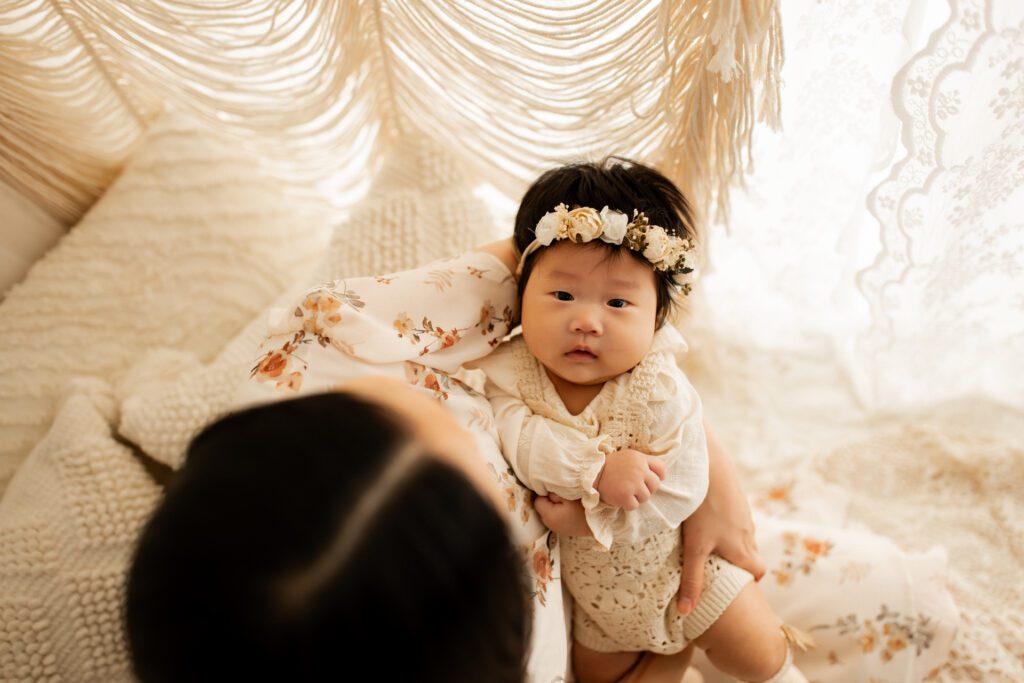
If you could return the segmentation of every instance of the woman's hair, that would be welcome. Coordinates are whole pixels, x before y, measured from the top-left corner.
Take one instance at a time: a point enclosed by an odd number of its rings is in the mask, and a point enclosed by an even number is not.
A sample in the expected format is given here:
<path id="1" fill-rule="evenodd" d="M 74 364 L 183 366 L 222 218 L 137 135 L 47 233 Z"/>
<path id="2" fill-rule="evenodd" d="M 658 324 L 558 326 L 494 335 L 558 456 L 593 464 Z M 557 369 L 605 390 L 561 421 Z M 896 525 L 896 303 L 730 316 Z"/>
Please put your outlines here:
<path id="1" fill-rule="evenodd" d="M 531 617 L 523 563 L 498 512 L 459 471 L 423 451 L 386 409 L 344 393 L 329 392 L 235 412 L 210 426 L 192 441 L 186 462 L 141 536 L 128 579 L 126 625 L 135 673 L 143 682 L 252 680 L 394 680 L 450 682 L 523 680 Z"/>
<path id="2" fill-rule="evenodd" d="M 657 170 L 626 158 L 611 156 L 597 162 L 583 162 L 570 164 L 546 171 L 527 190 L 521 201 L 515 221 L 514 238 L 517 252 L 522 254 L 535 238 L 535 229 L 541 218 L 562 202 L 570 209 L 578 207 L 591 207 L 599 211 L 605 206 L 623 213 L 631 220 L 635 209 L 643 212 L 652 224 L 662 226 L 669 234 L 688 239 L 696 245 L 698 236 L 689 202 L 675 184 Z M 657 313 L 656 324 L 659 328 L 666 319 L 676 298 L 672 295 L 676 285 L 671 273 L 656 270 L 657 294 Z M 541 249 L 526 258 L 518 284 L 520 301 L 536 259 L 545 250 Z M 649 265 L 642 255 L 623 247 L 595 240 L 586 244 L 611 250 L 617 254 L 625 253 Z"/>

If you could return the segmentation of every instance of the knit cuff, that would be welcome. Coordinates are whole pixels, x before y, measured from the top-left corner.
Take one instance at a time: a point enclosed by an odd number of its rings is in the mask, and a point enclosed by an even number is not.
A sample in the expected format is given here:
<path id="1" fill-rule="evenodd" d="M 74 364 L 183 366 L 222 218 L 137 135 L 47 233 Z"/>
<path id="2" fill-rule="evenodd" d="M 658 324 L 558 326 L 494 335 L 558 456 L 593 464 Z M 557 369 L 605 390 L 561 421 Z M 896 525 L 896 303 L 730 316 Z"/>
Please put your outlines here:
<path id="1" fill-rule="evenodd" d="M 718 557 L 710 557 L 705 565 L 705 587 L 693 611 L 686 617 L 684 627 L 684 638 L 688 641 L 692 641 L 704 633 L 723 613 L 744 587 L 754 579 L 752 574 Z"/>

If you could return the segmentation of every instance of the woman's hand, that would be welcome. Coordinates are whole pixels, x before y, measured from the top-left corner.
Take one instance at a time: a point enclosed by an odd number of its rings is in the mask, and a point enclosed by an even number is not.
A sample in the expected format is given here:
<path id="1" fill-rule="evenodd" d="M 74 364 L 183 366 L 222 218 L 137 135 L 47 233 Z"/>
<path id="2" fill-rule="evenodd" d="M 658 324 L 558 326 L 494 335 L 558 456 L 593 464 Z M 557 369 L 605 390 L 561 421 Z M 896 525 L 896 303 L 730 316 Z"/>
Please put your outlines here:
<path id="1" fill-rule="evenodd" d="M 534 502 L 534 507 L 547 527 L 556 534 L 570 536 L 590 536 L 592 533 L 586 521 L 585 513 L 582 504 L 579 500 L 566 500 L 552 493 L 547 496 L 538 496 Z"/>
<path id="2" fill-rule="evenodd" d="M 704 580 L 704 565 L 707 558 L 713 552 L 736 565 L 751 572 L 758 581 L 766 573 L 766 566 L 757 549 L 754 526 L 748 502 L 728 454 L 705 422 L 710 464 L 710 480 L 708 493 L 703 503 L 683 524 L 683 565 L 677 604 L 680 613 L 686 615 L 692 610 L 700 596 Z"/>

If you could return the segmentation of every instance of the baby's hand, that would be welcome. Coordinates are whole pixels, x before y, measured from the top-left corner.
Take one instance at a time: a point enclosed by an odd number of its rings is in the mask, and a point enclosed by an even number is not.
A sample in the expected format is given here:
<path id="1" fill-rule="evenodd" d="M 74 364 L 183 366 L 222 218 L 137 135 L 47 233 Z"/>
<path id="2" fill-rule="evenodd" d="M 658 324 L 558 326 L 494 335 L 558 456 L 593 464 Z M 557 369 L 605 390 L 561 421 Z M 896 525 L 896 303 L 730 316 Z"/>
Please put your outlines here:
<path id="1" fill-rule="evenodd" d="M 557 534 L 571 536 L 591 536 L 591 531 L 586 521 L 585 513 L 582 504 L 579 500 L 565 500 L 553 493 L 546 496 L 538 496 L 534 502 L 534 507 L 547 527 Z"/>
<path id="2" fill-rule="evenodd" d="M 607 455 L 606 462 L 595 484 L 602 502 L 629 511 L 637 509 L 641 503 L 646 502 L 659 487 L 665 476 L 665 467 L 663 461 L 657 456 L 653 456 L 631 449 L 624 449 Z"/>

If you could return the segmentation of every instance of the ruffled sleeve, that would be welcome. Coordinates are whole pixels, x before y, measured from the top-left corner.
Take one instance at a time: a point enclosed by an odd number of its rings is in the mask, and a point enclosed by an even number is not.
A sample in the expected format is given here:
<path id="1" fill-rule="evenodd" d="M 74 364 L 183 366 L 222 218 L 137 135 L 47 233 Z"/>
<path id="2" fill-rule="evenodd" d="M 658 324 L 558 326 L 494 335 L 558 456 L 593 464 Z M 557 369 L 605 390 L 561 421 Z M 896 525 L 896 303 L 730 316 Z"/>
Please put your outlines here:
<path id="1" fill-rule="evenodd" d="M 678 365 L 686 346 L 679 334 L 663 334 L 659 332 L 659 338 L 645 362 L 654 363 L 657 370 L 647 407 L 650 418 L 650 438 L 646 448 L 636 448 L 643 452 L 664 457 L 666 476 L 660 487 L 649 500 L 633 511 L 627 511 L 602 503 L 587 511 L 588 522 L 599 544 L 607 548 L 606 538 L 623 543 L 636 543 L 656 532 L 676 528 L 699 507 L 707 493 L 709 478 L 709 465 L 700 398 Z"/>
<path id="2" fill-rule="evenodd" d="M 586 507 L 595 505 L 600 497 L 593 484 L 604 465 L 606 455 L 611 449 L 607 435 L 589 436 L 578 429 L 534 413 L 519 394 L 514 347 L 517 342 L 513 341 L 476 363 L 487 375 L 486 394 L 491 403 L 504 454 L 519 480 L 538 495 L 553 493 L 570 500 L 581 499 Z"/>

